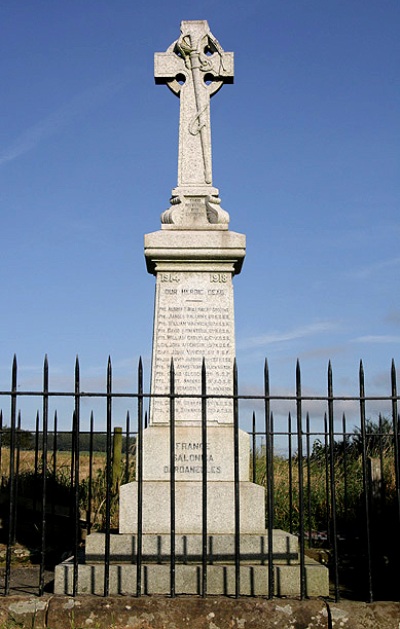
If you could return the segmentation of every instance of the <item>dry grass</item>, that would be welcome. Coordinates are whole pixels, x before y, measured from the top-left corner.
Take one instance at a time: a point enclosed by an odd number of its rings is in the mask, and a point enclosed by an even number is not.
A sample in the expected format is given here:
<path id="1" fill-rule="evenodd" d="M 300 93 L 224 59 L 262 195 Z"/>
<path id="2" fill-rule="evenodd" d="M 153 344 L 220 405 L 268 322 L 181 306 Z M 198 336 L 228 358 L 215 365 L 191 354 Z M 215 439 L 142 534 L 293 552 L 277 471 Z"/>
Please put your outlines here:
<path id="1" fill-rule="evenodd" d="M 70 476 L 72 457 L 72 453 L 67 451 L 61 451 L 56 453 L 56 475 L 66 478 Z M 21 450 L 19 454 L 18 469 L 20 474 L 35 472 L 35 455 L 34 451 L 28 450 Z M 1 450 L 1 455 L 0 476 L 4 479 L 9 478 L 10 460 L 10 449 L 4 446 Z M 79 459 L 79 473 L 80 481 L 87 479 L 89 476 L 89 468 L 90 458 L 88 452 L 81 452 Z M 104 471 L 106 463 L 106 457 L 105 453 L 99 452 L 93 453 L 92 466 L 92 473 L 96 474 L 99 470 Z M 50 472 L 54 472 L 54 462 L 53 453 L 49 453 L 47 457 L 47 467 Z M 41 453 L 39 453 L 38 464 L 38 468 L 41 469 Z M 15 466 L 18 462 L 15 458 Z"/>

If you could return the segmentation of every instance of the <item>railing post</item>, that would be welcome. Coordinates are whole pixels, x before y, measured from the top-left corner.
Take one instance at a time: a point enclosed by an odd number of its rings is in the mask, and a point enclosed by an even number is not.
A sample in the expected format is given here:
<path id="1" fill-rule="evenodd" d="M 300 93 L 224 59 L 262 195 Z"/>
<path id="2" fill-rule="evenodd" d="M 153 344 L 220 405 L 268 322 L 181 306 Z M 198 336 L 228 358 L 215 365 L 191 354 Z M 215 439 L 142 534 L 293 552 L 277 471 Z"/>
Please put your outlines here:
<path id="1" fill-rule="evenodd" d="M 48 360 L 46 355 L 44 360 L 43 375 L 43 410 L 42 427 L 43 431 L 42 454 L 42 512 L 41 535 L 41 557 L 39 581 L 39 596 L 42 596 L 44 592 L 44 577 L 46 553 L 46 521 L 47 499 L 47 463 L 48 441 L 48 401 L 49 379 Z"/>
<path id="2" fill-rule="evenodd" d="M 8 535 L 6 554 L 5 588 L 5 596 L 9 595 L 10 589 L 11 563 L 11 549 L 13 544 L 14 534 L 15 511 L 16 507 L 15 502 L 15 461 L 14 457 L 15 451 L 16 412 L 17 402 L 17 360 L 14 354 L 12 369 L 11 400 L 11 410 L 10 441 L 9 482 L 10 497 L 9 510 Z"/>
<path id="3" fill-rule="evenodd" d="M 302 417 L 302 404 L 301 381 L 301 374 L 299 361 L 297 361 L 296 368 L 296 398 L 297 420 L 298 455 L 298 478 L 299 500 L 299 542 L 300 564 L 300 593 L 301 599 L 305 599 L 306 594 L 305 557 L 304 521 L 304 491 L 303 468 L 303 440 Z"/>
<path id="4" fill-rule="evenodd" d="M 327 540 L 330 547 L 332 543 L 331 536 L 330 517 L 331 519 L 330 498 L 330 491 L 329 456 L 329 444 L 328 417 L 326 411 L 324 414 L 324 447 L 325 469 L 325 483 L 326 505 L 326 518 Z"/>
<path id="5" fill-rule="evenodd" d="M 172 599 L 176 596 L 175 583 L 175 578 L 176 550 L 175 546 L 176 540 L 176 534 L 175 527 L 176 523 L 175 516 L 175 446 L 175 377 L 174 362 L 171 357 L 170 370 L 170 389 L 169 393 L 170 409 L 170 483 L 170 595 Z"/>
<path id="6" fill-rule="evenodd" d="M 397 509 L 398 523 L 400 527 L 400 485 L 399 440 L 399 432 L 398 428 L 399 424 L 398 412 L 397 389 L 397 382 L 395 362 L 392 359 L 391 372 L 391 385 L 392 407 L 392 419 L 394 442 L 394 455 L 395 477 L 396 487 Z"/>
<path id="7" fill-rule="evenodd" d="M 208 531 L 207 522 L 208 516 L 207 501 L 208 497 L 207 490 L 207 381 L 205 361 L 203 357 L 201 376 L 201 410 L 202 432 L 202 596 L 206 598 L 207 592 L 207 565 L 208 561 L 207 542 L 207 535 Z"/>
<path id="8" fill-rule="evenodd" d="M 362 361 L 360 361 L 359 379 L 360 399 L 360 412 L 361 428 L 362 450 L 363 491 L 364 495 L 365 519 L 366 546 L 367 566 L 368 588 L 369 602 L 373 602 L 373 590 L 372 567 L 371 549 L 370 528 L 370 494 L 368 481 L 367 462 L 366 435 L 365 395 L 364 372 Z"/>
<path id="9" fill-rule="evenodd" d="M 89 485 L 88 490 L 88 497 L 86 514 L 87 526 L 87 533 L 90 534 L 92 525 L 91 521 L 92 517 L 92 499 L 93 467 L 93 458 L 94 436 L 94 414 L 92 409 L 90 414 L 89 437 L 89 477 L 88 481 Z"/>
<path id="10" fill-rule="evenodd" d="M 266 494 L 267 520 L 266 524 L 267 528 L 268 546 L 268 594 L 269 598 L 273 598 L 275 589 L 274 578 L 273 547 L 274 504 L 273 495 L 273 459 L 272 436 L 272 415 L 270 407 L 270 397 L 269 372 L 267 360 L 265 360 L 264 367 L 264 388 L 265 422 L 265 434 L 266 450 L 265 455 L 266 477 Z"/>
<path id="11" fill-rule="evenodd" d="M 142 591 L 142 543 L 143 521 L 143 371 L 142 360 L 140 356 L 138 367 L 138 425 L 136 455 L 136 478 L 138 485 L 137 523 L 137 574 L 136 595 L 140 598 Z M 127 455 L 128 457 L 129 440 L 127 435 Z M 127 430 L 128 436 L 128 421 L 129 417 L 127 417 Z"/>
<path id="12" fill-rule="evenodd" d="M 13 529 L 14 533 L 13 540 L 13 545 L 16 543 L 17 527 L 18 498 L 19 494 L 20 467 L 20 452 L 21 430 L 21 412 L 19 409 L 17 417 L 16 435 L 15 444 L 15 479 L 14 498 L 15 504 Z"/>
<path id="13" fill-rule="evenodd" d="M 107 433 L 106 440 L 106 504 L 105 527 L 105 536 L 104 579 L 104 595 L 106 598 L 109 594 L 110 551 L 110 537 L 111 515 L 111 495 L 112 491 L 111 484 L 111 461 L 112 439 L 112 372 L 111 359 L 109 356 L 107 367 L 107 395 L 106 418 Z"/>
<path id="14" fill-rule="evenodd" d="M 238 400 L 238 375 L 236 359 L 235 358 L 233 368 L 233 388 L 234 432 L 234 510 L 235 536 L 235 596 L 237 599 L 240 595 L 240 486 L 239 482 L 240 478 L 239 463 L 239 423 Z"/>
<path id="15" fill-rule="evenodd" d="M 79 473 L 80 451 L 80 370 L 78 357 L 76 357 L 75 366 L 75 402 L 73 428 L 73 477 L 74 481 L 73 485 L 74 497 L 73 507 L 74 521 L 74 561 L 73 584 L 73 597 L 78 593 L 78 571 L 79 555 L 80 521 L 79 496 Z"/>
<path id="16" fill-rule="evenodd" d="M 334 432 L 334 420 L 333 397 L 333 387 L 332 368 L 329 360 L 328 369 L 328 409 L 329 431 L 329 449 L 330 471 L 330 484 L 331 506 L 331 530 L 332 532 L 331 539 L 333 547 L 334 573 L 335 599 L 336 603 L 340 598 L 339 584 L 338 563 L 337 532 L 336 521 L 336 496 L 335 473 Z"/>
<path id="17" fill-rule="evenodd" d="M 3 433 L 3 413 L 1 409 L 0 410 L 0 484 L 2 481 L 2 451 Z"/>
<path id="18" fill-rule="evenodd" d="M 312 536 L 311 503 L 311 465 L 310 458 L 311 454 L 310 433 L 310 417 L 308 411 L 306 414 L 306 456 L 307 478 L 307 505 L 308 527 L 308 542 L 310 549 L 313 545 Z"/>

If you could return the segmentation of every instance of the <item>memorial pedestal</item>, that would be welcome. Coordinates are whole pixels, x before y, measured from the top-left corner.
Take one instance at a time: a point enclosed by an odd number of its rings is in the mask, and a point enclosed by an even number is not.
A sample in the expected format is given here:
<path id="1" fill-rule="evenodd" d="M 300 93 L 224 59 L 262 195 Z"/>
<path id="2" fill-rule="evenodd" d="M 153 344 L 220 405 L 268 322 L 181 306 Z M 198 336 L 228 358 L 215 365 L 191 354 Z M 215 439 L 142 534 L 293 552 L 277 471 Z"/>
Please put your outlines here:
<path id="1" fill-rule="evenodd" d="M 162 230 L 145 236 L 145 253 L 148 271 L 156 275 L 151 391 L 157 395 L 166 394 L 165 398 L 152 398 L 150 408 L 150 425 L 169 424 L 169 384 L 171 360 L 173 359 L 175 374 L 175 390 L 178 395 L 175 405 L 175 424 L 201 425 L 201 397 L 178 397 L 183 395 L 200 396 L 202 363 L 204 358 L 207 375 L 207 395 L 226 396 L 210 398 L 207 404 L 207 422 L 213 425 L 232 424 L 233 418 L 232 394 L 233 390 L 233 364 L 235 356 L 234 308 L 232 276 L 240 272 L 245 254 L 245 236 L 225 230 Z"/>

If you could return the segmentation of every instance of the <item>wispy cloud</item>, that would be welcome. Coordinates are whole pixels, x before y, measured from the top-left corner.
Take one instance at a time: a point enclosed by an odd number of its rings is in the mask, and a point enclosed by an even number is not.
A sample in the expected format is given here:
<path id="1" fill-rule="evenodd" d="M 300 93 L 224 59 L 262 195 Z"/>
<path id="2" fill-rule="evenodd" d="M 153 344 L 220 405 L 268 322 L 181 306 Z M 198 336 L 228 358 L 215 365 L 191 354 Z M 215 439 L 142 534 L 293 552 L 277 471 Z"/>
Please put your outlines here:
<path id="1" fill-rule="evenodd" d="M 387 316 L 385 319 L 388 323 L 393 325 L 398 326 L 400 325 L 400 310 L 392 310 Z"/>
<path id="2" fill-rule="evenodd" d="M 49 115 L 23 132 L 7 147 L 0 154 L 0 166 L 1 166 L 23 155 L 36 147 L 39 143 L 58 132 L 62 129 L 76 117 L 85 113 L 126 85 L 130 79 L 124 75 L 104 82 L 88 89 L 78 94 L 62 107 Z"/>
<path id="3" fill-rule="evenodd" d="M 387 343 L 391 344 L 396 343 L 400 343 L 400 336 L 392 335 L 364 335 L 366 336 L 361 336 L 354 339 L 353 338 L 353 342 L 360 343 Z"/>
<path id="4" fill-rule="evenodd" d="M 299 339 L 325 333 L 337 328 L 337 324 L 330 321 L 323 322 L 318 322 L 303 326 L 298 327 L 285 331 L 275 331 L 262 335 L 245 339 L 239 344 L 239 349 L 249 349 L 255 347 L 265 346 Z"/>
<path id="5" fill-rule="evenodd" d="M 379 261 L 374 263 L 360 268 L 355 270 L 350 273 L 351 277 L 358 279 L 366 279 L 373 275 L 382 271 L 386 270 L 400 266 L 400 257 L 396 257 L 388 259 Z"/>

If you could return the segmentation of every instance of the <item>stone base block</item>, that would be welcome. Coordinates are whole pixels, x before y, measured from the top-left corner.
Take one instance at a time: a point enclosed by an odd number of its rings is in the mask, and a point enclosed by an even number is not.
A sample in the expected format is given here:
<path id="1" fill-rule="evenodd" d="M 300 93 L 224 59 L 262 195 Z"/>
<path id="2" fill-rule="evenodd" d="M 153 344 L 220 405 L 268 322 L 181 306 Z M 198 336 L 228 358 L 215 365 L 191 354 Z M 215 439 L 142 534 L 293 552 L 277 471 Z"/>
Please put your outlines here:
<path id="1" fill-rule="evenodd" d="M 268 596 L 268 565 L 249 565 L 243 564 L 240 568 L 240 596 Z M 207 569 L 207 594 L 212 595 L 235 595 L 235 567 L 231 565 L 209 565 Z M 170 594 L 170 565 L 143 565 L 141 577 L 142 585 L 142 594 Z M 110 565 L 109 578 L 109 595 L 119 594 L 136 595 L 137 567 L 131 564 Z M 175 594 L 202 595 L 202 570 L 200 565 L 177 565 L 175 569 Z M 289 566 L 274 566 L 275 596 L 300 596 L 300 568 L 298 564 Z M 78 578 L 78 594 L 104 594 L 104 565 L 79 565 Z M 307 596 L 329 596 L 328 571 L 326 567 L 309 559 L 306 568 L 306 588 Z M 54 593 L 71 595 L 73 587 L 73 564 L 68 562 L 56 566 Z"/>
<path id="2" fill-rule="evenodd" d="M 306 584 L 305 592 L 307 597 L 325 596 L 329 596 L 329 576 L 328 569 L 324 566 L 310 559 L 308 559 L 305 567 L 306 577 Z M 280 565 L 276 567 L 276 596 L 288 596 L 293 597 L 298 595 L 300 591 L 300 569 L 294 571 L 292 566 L 288 566 Z"/>
<path id="3" fill-rule="evenodd" d="M 240 556 L 242 561 L 258 563 L 265 563 L 268 559 L 268 534 L 264 530 L 261 534 L 243 534 L 240 538 Z M 274 528 L 272 538 L 272 554 L 274 562 L 291 563 L 298 560 L 298 537 Z M 169 562 L 170 556 L 170 535 L 143 535 L 142 542 L 142 562 L 162 563 Z M 136 563 L 137 549 L 137 537 L 133 535 L 124 535 L 120 534 L 110 536 L 110 561 L 116 563 Z M 176 535 L 175 542 L 176 560 L 181 563 L 200 563 L 202 558 L 202 535 Z M 234 561 L 235 551 L 235 535 L 208 535 L 208 563 Z M 85 554 L 87 563 L 104 562 L 105 550 L 105 533 L 93 533 L 87 537 Z"/>
<path id="4" fill-rule="evenodd" d="M 143 483 L 143 533 L 168 534 L 171 528 L 170 517 L 170 483 L 166 481 L 148 481 Z M 234 483 L 228 482 L 208 483 L 208 496 L 207 500 L 208 520 L 207 530 L 210 534 L 217 533 L 222 534 L 235 533 L 235 510 Z M 196 534 L 202 532 L 202 482 L 184 481 L 177 481 L 175 488 L 176 533 Z M 264 487 L 248 482 L 240 482 L 240 533 L 258 533 L 265 529 L 264 495 Z M 120 507 L 119 530 L 122 534 L 137 534 L 137 524 L 138 484 L 134 482 L 120 486 Z"/>

